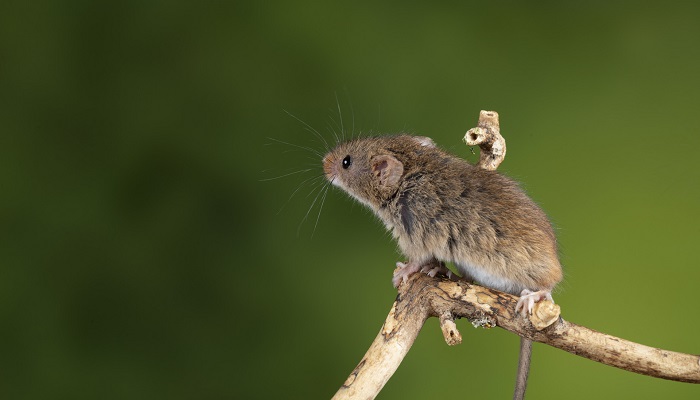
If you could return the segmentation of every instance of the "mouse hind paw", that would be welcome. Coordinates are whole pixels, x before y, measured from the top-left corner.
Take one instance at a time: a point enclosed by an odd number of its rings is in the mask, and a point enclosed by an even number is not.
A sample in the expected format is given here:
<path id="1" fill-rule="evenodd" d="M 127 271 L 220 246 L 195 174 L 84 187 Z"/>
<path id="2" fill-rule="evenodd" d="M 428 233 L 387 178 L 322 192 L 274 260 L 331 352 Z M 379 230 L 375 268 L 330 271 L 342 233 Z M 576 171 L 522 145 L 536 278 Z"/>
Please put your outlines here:
<path id="1" fill-rule="evenodd" d="M 547 300 L 554 302 L 551 293 L 552 292 L 548 290 L 532 291 L 525 289 L 521 292 L 521 296 L 518 301 L 516 305 L 515 311 L 520 313 L 524 317 L 528 314 L 532 314 L 534 307 L 535 303 L 539 302 L 546 299 Z"/>

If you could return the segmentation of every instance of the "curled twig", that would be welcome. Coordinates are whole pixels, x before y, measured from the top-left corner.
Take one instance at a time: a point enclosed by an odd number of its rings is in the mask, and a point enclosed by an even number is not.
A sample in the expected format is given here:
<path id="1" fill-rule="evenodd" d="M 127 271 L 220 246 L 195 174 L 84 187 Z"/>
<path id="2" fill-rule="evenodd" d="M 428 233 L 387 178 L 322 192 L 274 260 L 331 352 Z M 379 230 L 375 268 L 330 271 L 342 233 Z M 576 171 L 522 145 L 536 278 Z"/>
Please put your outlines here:
<path id="1" fill-rule="evenodd" d="M 493 111 L 487 111 L 481 110 L 477 127 L 470 129 L 465 135 L 463 139 L 467 145 L 472 146 L 480 145 L 480 159 L 477 165 L 481 168 L 489 170 L 496 170 L 506 155 L 506 146 L 505 139 L 501 136 L 500 131 L 499 117 L 497 112 Z"/>

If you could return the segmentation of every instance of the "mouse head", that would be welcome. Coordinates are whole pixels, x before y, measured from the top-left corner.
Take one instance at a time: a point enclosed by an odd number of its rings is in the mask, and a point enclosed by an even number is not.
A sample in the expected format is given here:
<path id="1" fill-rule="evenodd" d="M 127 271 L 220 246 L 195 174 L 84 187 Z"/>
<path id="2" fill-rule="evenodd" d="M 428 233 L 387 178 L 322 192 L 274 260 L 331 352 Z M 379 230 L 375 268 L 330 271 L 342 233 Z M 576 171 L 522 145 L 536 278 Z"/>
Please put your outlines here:
<path id="1" fill-rule="evenodd" d="M 340 144 L 323 158 L 323 166 L 325 175 L 330 182 L 339 187 L 364 204 L 375 210 L 398 189 L 406 172 L 416 163 L 412 162 L 425 150 L 435 148 L 435 144 L 430 138 L 406 135 L 393 136 L 373 137 L 357 139 Z"/>

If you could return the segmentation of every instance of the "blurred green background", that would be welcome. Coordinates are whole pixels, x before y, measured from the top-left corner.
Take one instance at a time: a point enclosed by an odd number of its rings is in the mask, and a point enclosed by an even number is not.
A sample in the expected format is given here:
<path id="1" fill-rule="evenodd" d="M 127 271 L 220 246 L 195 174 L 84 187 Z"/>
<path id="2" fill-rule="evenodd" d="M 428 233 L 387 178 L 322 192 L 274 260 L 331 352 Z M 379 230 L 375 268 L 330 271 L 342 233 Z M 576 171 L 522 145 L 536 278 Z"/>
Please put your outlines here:
<path id="1" fill-rule="evenodd" d="M 332 139 L 342 114 L 344 130 L 364 133 L 405 131 L 430 136 L 441 146 L 472 161 L 477 159 L 460 140 L 484 109 L 499 111 L 509 154 L 500 169 L 522 183 L 557 225 L 566 277 L 555 297 L 568 320 L 648 345 L 700 354 L 698 309 L 700 185 L 700 92 L 700 7 L 697 3 L 547 2 L 223 2 L 32 2 L 4 1 L 0 7 L 0 339 L 0 397 L 7 399 L 53 398 L 90 399 L 198 399 L 329 398 L 345 380 L 375 336 L 396 294 L 390 282 L 394 262 L 402 259 L 390 237 L 370 213 L 335 189 L 329 192 L 319 219 L 317 201 L 306 216 L 319 188 L 307 179 L 320 175 L 318 156 L 279 141 L 323 151 L 323 146 L 288 111 Z M 518 338 L 500 329 L 473 329 L 467 321 L 459 321 L 465 343 L 447 348 L 433 319 L 379 397 L 385 399 L 460 397 L 499 399 L 511 397 L 518 349 Z M 631 374 L 537 344 L 528 394 L 531 399 L 648 398 L 699 398 L 700 387 Z M 311 167 L 311 171 L 273 178 Z"/>

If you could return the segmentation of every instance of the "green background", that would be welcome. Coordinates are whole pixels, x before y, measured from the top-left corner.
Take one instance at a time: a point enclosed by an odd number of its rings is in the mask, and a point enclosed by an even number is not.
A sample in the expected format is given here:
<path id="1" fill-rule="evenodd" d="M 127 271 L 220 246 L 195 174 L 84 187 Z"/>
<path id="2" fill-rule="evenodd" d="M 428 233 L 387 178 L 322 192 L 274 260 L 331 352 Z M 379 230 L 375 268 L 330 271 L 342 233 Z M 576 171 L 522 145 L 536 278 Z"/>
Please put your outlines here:
<path id="1" fill-rule="evenodd" d="M 3 398 L 111 399 L 329 398 L 345 380 L 375 336 L 396 294 L 390 282 L 394 262 L 402 259 L 389 235 L 372 214 L 337 190 L 330 190 L 317 222 L 318 201 L 304 219 L 320 187 L 305 179 L 320 176 L 319 157 L 281 141 L 322 151 L 324 146 L 284 109 L 332 138 L 340 123 L 338 105 L 346 133 L 356 132 L 409 132 L 432 137 L 442 147 L 471 160 L 477 159 L 460 140 L 484 109 L 499 111 L 509 153 L 500 170 L 521 182 L 556 224 L 566 278 L 555 295 L 566 319 L 623 338 L 676 351 L 700 354 L 698 307 L 700 186 L 700 23 L 700 7 L 683 3 L 559 2 L 211 2 L 4 2 L 0 6 L 0 393 Z M 435 320 L 430 321 L 379 399 L 477 398 L 502 399 L 512 395 L 518 338 L 500 329 L 475 329 L 466 321 L 458 321 L 465 343 L 452 349 L 445 345 Z M 536 345 L 528 394 L 531 399 L 648 398 L 699 398 L 700 387 L 641 376 L 602 365 L 543 345 Z"/>

